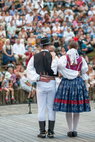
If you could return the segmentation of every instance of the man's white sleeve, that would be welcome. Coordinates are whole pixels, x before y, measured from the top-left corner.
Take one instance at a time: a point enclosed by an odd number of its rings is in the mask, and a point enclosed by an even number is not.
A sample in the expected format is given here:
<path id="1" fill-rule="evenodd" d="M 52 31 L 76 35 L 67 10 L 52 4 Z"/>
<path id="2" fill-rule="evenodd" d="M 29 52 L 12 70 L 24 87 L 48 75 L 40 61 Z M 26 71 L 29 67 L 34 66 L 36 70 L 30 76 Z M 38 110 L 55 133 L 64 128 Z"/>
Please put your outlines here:
<path id="1" fill-rule="evenodd" d="M 40 75 L 36 73 L 36 71 L 34 67 L 34 55 L 30 60 L 27 66 L 27 71 L 26 69 L 27 74 L 27 78 L 32 81 L 34 82 L 38 80 L 39 80 L 40 76 Z"/>
<path id="2" fill-rule="evenodd" d="M 83 80 L 88 80 L 89 78 L 87 74 L 88 68 L 88 67 L 87 63 L 83 57 L 82 58 L 82 67 L 81 72 Z"/>

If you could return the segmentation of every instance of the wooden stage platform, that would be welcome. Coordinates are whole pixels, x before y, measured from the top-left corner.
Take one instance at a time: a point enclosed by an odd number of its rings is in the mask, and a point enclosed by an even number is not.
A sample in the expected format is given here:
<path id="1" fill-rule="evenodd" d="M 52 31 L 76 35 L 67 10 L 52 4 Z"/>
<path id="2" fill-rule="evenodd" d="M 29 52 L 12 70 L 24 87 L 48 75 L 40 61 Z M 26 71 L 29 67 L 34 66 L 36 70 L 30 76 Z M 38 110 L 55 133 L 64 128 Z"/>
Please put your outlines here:
<path id="1" fill-rule="evenodd" d="M 88 113 L 82 113 L 80 118 L 80 122 L 78 128 L 78 137 L 76 138 L 68 138 L 66 135 L 67 131 L 68 131 L 66 122 L 65 117 L 65 113 L 59 112 L 61 113 L 57 113 L 56 117 L 55 134 L 55 138 L 53 139 L 46 138 L 46 139 L 37 138 L 37 135 L 39 132 L 37 117 L 37 105 L 35 104 L 32 105 L 32 110 L 33 114 L 27 114 L 28 111 L 27 104 L 23 105 L 19 105 L 7 106 L 0 106 L 0 142 L 95 142 L 95 107 L 94 109 L 95 104 L 93 104 L 92 111 Z"/>

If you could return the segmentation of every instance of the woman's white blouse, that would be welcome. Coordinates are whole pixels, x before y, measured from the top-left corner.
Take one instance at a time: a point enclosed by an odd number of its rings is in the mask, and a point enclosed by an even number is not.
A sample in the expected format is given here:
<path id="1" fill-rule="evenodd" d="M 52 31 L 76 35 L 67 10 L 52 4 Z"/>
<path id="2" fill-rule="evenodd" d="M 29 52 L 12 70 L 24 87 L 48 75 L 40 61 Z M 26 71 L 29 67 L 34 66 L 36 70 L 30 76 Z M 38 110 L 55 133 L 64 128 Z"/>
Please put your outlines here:
<path id="1" fill-rule="evenodd" d="M 67 63 L 67 59 L 66 56 L 63 56 L 59 59 L 58 64 L 58 71 L 62 74 L 64 78 L 73 79 L 75 79 L 72 77 L 75 77 L 77 73 L 77 71 L 71 70 L 66 68 Z M 88 66 L 84 58 L 82 56 L 82 64 L 81 75 L 83 79 L 84 80 L 88 80 L 88 75 L 86 73 L 88 70 Z"/>

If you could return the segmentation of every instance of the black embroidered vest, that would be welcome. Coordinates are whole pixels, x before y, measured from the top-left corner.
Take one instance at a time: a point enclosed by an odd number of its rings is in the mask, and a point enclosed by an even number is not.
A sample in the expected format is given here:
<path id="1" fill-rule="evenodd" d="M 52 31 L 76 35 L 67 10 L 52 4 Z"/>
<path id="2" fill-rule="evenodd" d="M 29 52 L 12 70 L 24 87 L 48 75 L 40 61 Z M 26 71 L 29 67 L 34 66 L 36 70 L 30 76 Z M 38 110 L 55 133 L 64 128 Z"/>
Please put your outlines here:
<path id="1" fill-rule="evenodd" d="M 34 66 L 36 70 L 37 73 L 41 75 L 46 75 L 53 76 L 53 72 L 54 73 L 52 69 L 51 68 L 52 58 L 51 54 L 47 51 L 43 51 L 39 53 L 34 55 Z"/>

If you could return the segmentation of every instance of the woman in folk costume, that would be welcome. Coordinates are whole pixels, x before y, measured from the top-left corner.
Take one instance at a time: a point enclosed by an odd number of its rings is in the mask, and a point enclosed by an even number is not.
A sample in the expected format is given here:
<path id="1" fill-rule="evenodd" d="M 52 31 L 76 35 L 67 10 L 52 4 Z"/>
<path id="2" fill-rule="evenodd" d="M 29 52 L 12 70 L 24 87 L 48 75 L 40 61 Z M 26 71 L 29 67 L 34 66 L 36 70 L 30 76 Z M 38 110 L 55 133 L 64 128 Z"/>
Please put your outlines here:
<path id="1" fill-rule="evenodd" d="M 62 56 L 59 61 L 58 65 L 59 67 L 59 71 L 62 73 L 64 69 L 62 68 L 66 67 L 67 69 L 71 69 L 75 71 L 75 70 L 80 72 L 80 76 L 76 77 L 76 78 L 71 80 L 66 78 L 66 76 L 63 76 L 61 83 L 60 83 L 57 91 L 55 97 L 53 109 L 55 111 L 59 111 L 66 112 L 66 118 L 69 130 L 69 131 L 67 134 L 67 136 L 72 137 L 76 137 L 77 135 L 77 126 L 79 121 L 79 117 L 81 112 L 89 112 L 90 110 L 89 98 L 88 93 L 85 82 L 88 78 L 87 74 L 85 73 L 88 71 L 88 67 L 86 62 L 84 58 L 80 56 L 79 55 L 77 51 L 78 47 L 78 46 L 77 42 L 73 41 L 71 41 L 69 45 L 69 49 L 66 55 L 67 56 Z"/>

